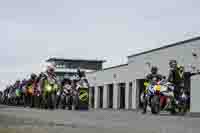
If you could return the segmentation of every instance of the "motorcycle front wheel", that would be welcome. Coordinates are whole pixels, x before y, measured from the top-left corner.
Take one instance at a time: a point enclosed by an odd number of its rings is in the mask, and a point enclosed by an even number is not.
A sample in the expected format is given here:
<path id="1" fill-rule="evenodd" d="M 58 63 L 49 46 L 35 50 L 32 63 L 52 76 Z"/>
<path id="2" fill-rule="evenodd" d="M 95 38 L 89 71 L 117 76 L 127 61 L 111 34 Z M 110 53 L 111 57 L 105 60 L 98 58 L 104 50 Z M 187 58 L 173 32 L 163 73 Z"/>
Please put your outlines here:
<path id="1" fill-rule="evenodd" d="M 151 110 L 152 114 L 159 114 L 160 110 L 160 100 L 159 96 L 156 95 L 152 97 L 151 100 Z"/>

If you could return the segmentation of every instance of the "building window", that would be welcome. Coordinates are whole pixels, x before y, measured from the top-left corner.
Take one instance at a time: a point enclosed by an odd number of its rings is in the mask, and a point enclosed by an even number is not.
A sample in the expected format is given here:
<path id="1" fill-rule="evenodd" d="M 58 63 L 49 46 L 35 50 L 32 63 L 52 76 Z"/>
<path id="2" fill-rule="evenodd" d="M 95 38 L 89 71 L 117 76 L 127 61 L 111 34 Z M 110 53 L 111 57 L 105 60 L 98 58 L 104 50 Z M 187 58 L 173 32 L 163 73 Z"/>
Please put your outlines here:
<path id="1" fill-rule="evenodd" d="M 57 63 L 56 68 L 65 68 L 65 64 L 58 64 Z"/>

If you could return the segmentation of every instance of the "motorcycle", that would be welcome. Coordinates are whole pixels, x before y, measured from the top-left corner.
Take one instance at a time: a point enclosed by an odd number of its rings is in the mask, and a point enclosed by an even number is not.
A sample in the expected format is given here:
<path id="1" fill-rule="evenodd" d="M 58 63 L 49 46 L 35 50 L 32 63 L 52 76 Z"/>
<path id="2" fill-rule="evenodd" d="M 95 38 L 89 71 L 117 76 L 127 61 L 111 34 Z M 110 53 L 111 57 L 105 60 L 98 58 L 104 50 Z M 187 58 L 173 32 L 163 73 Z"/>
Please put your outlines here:
<path id="1" fill-rule="evenodd" d="M 56 91 L 58 90 L 58 86 L 57 83 L 53 82 L 55 81 L 49 80 L 44 80 L 45 85 L 44 86 L 44 98 L 43 96 L 45 103 L 45 108 L 54 109 L 55 109 L 56 105 Z"/>
<path id="2" fill-rule="evenodd" d="M 36 89 L 35 87 L 34 98 L 34 107 L 39 108 L 41 107 L 42 93 L 40 86 L 37 85 Z"/>
<path id="3" fill-rule="evenodd" d="M 174 85 L 170 83 L 165 81 L 162 81 L 157 83 L 157 86 L 155 86 L 155 94 L 151 100 L 151 109 L 153 114 L 157 114 L 161 111 L 168 111 L 172 114 L 180 113 L 184 113 L 183 114 L 187 112 L 187 105 L 188 97 L 185 92 L 184 89 L 181 89 L 181 92 L 177 99 L 175 98 L 174 93 Z"/>
<path id="4" fill-rule="evenodd" d="M 68 109 L 68 110 L 72 110 L 73 100 L 73 92 L 71 88 L 67 89 L 68 88 L 64 88 L 61 94 L 61 101 L 62 109 L 65 109 L 67 105 Z"/>
<path id="5" fill-rule="evenodd" d="M 177 104 L 177 109 L 180 110 L 178 111 L 184 115 L 187 111 L 188 111 L 190 102 L 190 97 L 189 96 L 183 88 L 181 88 L 180 93 L 179 97 L 178 95 Z"/>
<path id="6" fill-rule="evenodd" d="M 16 104 L 15 102 L 16 105 L 21 105 L 22 101 L 22 92 L 20 88 L 17 88 L 15 91 L 15 100 Z"/>
<path id="7" fill-rule="evenodd" d="M 160 110 L 160 102 L 159 98 L 160 86 L 158 82 L 156 84 L 154 81 L 154 84 L 151 84 L 147 82 L 144 83 L 145 89 L 145 90 L 143 94 L 141 96 L 141 100 L 143 103 L 143 107 L 145 110 L 148 105 L 151 109 L 152 114 L 157 114 Z"/>
<path id="8" fill-rule="evenodd" d="M 29 107 L 33 107 L 33 100 L 34 88 L 35 88 L 34 84 L 31 84 L 27 86 L 23 86 L 23 92 L 25 92 L 24 95 L 24 107 L 29 106 Z"/>
<path id="9" fill-rule="evenodd" d="M 76 108 L 81 109 L 88 110 L 89 94 L 88 92 L 89 88 L 89 84 L 86 78 L 81 78 L 79 82 L 78 81 L 77 86 L 74 97 L 74 103 Z"/>

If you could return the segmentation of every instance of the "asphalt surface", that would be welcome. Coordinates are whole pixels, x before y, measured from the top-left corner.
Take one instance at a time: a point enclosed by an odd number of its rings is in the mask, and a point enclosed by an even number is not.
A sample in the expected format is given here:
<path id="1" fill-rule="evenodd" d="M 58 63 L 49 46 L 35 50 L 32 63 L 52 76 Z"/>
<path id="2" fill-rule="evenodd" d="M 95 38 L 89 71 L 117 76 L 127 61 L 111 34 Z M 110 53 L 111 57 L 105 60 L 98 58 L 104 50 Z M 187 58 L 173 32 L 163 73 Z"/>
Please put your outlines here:
<path id="1" fill-rule="evenodd" d="M 15 131 L 22 132 L 22 130 L 25 132 L 29 131 L 29 133 L 33 132 L 42 133 L 50 132 L 54 133 L 65 132 L 73 133 L 77 132 L 86 133 L 95 133 L 93 132 L 102 133 L 123 133 L 121 132 L 132 133 L 200 133 L 200 118 L 196 118 L 179 116 L 169 116 L 168 114 L 164 114 L 157 116 L 149 114 L 144 115 L 138 112 L 130 111 L 111 111 L 102 110 L 78 111 L 56 110 L 44 110 L 34 109 L 19 107 L 11 107 L 0 105 L 0 127 L 2 131 L 10 129 L 8 133 L 14 133 Z"/>

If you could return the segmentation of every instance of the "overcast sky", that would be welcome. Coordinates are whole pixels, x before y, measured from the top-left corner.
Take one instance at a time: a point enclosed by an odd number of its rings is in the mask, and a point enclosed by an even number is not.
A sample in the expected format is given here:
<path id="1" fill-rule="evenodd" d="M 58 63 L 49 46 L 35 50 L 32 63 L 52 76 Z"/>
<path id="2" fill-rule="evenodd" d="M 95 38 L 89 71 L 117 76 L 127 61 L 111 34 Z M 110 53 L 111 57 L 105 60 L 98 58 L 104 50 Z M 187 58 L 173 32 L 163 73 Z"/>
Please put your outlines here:
<path id="1" fill-rule="evenodd" d="M 41 62 L 50 57 L 78 58 L 95 59 L 106 59 L 107 61 L 103 67 L 107 67 L 127 62 L 126 56 L 146 50 L 162 46 L 167 44 L 197 36 L 200 30 L 200 19 L 199 15 L 200 9 L 200 0 L 150 0 L 91 0 L 0 0 L 0 62 L 0 89 L 12 80 L 26 76 L 31 72 L 41 71 Z"/>

